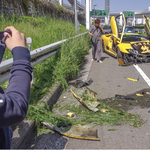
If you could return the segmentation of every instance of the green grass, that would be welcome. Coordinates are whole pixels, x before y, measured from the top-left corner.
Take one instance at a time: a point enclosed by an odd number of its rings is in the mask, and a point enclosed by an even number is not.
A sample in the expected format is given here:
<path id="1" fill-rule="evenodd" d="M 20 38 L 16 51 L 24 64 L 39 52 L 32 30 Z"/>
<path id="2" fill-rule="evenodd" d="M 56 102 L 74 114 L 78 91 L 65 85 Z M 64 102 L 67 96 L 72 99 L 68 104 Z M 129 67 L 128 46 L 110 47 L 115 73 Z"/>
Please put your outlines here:
<path id="1" fill-rule="evenodd" d="M 14 26 L 16 29 L 25 34 L 26 37 L 31 37 L 33 42 L 32 43 L 32 50 L 61 40 L 64 39 L 75 36 L 76 34 L 74 24 L 70 23 L 69 21 L 59 20 L 54 19 L 45 17 L 36 17 L 38 18 L 32 17 L 24 16 L 17 19 L 14 17 L 10 19 L 1 17 L 0 18 L 1 25 L 0 26 L 0 31 L 2 31 L 8 26 Z M 12 57 L 11 53 L 7 50 L 6 50 L 4 55 L 3 60 L 10 59 L 8 58 L 12 58 Z M 83 25 L 80 27 L 80 31 L 78 34 L 86 31 L 85 27 Z"/>
<path id="2" fill-rule="evenodd" d="M 88 52 L 90 44 L 90 37 L 88 35 L 84 35 L 84 36 L 77 38 L 68 40 L 67 42 L 62 45 L 60 53 L 59 61 L 57 61 L 57 63 L 54 69 L 54 80 L 62 84 L 64 88 L 67 86 L 67 81 L 76 77 L 77 72 L 79 71 L 79 67 L 83 62 L 84 57 L 87 52 Z"/>

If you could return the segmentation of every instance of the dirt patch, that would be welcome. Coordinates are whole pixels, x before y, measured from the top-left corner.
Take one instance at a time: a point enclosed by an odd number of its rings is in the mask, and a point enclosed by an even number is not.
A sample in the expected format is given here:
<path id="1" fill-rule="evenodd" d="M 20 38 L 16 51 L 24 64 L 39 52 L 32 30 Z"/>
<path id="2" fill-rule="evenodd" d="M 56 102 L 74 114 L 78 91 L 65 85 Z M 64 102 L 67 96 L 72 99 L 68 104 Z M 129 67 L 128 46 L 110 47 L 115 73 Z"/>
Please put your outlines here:
<path id="1" fill-rule="evenodd" d="M 150 108 L 150 94 L 147 93 L 150 93 L 150 89 L 143 89 L 145 90 L 141 90 L 132 94 L 127 95 L 123 95 L 126 96 L 134 98 L 134 100 L 130 100 L 120 99 L 113 97 L 115 98 L 111 98 L 99 100 L 99 101 L 104 103 L 114 109 L 127 111 L 133 109 L 134 106 L 140 106 L 142 108 Z M 135 94 L 139 94 L 144 96 L 138 96 Z"/>

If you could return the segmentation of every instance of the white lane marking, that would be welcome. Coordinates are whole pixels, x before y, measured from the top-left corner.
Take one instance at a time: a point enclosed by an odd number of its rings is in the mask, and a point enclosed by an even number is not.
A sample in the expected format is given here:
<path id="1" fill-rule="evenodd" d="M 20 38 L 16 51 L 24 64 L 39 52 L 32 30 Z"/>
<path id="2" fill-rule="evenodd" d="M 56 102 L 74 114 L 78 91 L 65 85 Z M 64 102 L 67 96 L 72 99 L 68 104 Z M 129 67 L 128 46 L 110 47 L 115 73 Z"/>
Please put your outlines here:
<path id="1" fill-rule="evenodd" d="M 150 79 L 148 77 L 142 70 L 138 65 L 133 65 L 137 70 L 143 78 L 148 85 L 150 86 Z"/>

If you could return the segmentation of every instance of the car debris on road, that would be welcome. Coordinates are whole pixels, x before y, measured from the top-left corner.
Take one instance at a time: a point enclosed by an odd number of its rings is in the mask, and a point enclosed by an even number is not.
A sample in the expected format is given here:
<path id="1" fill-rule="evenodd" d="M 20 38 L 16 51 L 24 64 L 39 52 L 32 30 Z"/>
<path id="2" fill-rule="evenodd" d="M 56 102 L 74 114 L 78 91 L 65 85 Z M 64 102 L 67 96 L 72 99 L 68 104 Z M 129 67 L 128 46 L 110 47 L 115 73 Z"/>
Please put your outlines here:
<path id="1" fill-rule="evenodd" d="M 76 99 L 84 106 L 88 109 L 94 112 L 100 111 L 98 110 L 100 109 L 96 108 L 98 106 L 99 102 L 96 102 L 96 107 L 94 107 L 95 105 L 95 101 L 93 105 L 92 106 L 92 102 L 87 104 L 86 102 L 85 102 L 79 97 L 74 93 L 72 89 L 70 89 L 70 90 Z"/>
<path id="2" fill-rule="evenodd" d="M 88 126 L 76 125 L 72 125 L 65 127 L 60 127 L 54 126 L 54 125 L 47 122 L 42 122 L 42 124 L 46 126 L 50 129 L 59 133 L 62 135 L 66 136 L 67 137 L 79 139 L 86 140 L 100 141 L 100 138 L 98 138 L 97 131 L 97 129 L 90 129 L 90 127 Z"/>
<path id="3" fill-rule="evenodd" d="M 120 95 L 117 95 L 116 93 L 115 98 L 128 100 L 136 100 L 132 97 Z"/>
<path id="4" fill-rule="evenodd" d="M 69 113 L 68 111 L 67 116 L 72 117 L 76 116 L 75 115 L 74 113 L 70 112 Z"/>
<path id="5" fill-rule="evenodd" d="M 138 94 L 137 92 L 136 96 L 143 96 L 143 94 Z"/>
<path id="6" fill-rule="evenodd" d="M 135 82 L 138 81 L 137 79 L 127 78 L 128 80 L 135 81 Z"/>
<path id="7" fill-rule="evenodd" d="M 69 81 L 70 84 L 77 88 L 80 88 L 90 85 L 93 81 L 91 77 L 89 80 L 85 81 L 79 80 L 75 80 Z"/>

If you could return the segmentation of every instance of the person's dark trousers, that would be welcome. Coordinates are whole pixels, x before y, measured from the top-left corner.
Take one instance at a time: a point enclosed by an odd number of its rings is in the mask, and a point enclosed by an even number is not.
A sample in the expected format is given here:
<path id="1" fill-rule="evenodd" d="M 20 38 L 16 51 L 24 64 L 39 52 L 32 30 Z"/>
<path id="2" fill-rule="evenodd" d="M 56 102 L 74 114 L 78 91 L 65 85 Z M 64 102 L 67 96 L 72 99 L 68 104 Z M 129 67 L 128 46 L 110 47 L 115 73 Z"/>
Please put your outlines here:
<path id="1" fill-rule="evenodd" d="M 0 133 L 2 137 L 3 135 L 3 139 L 0 139 L 1 140 L 3 141 L 0 141 L 0 148 L 3 149 L 11 149 L 11 139 L 13 135 L 13 132 L 11 128 L 10 127 L 6 127 L 4 128 L 0 128 Z"/>
<path id="2" fill-rule="evenodd" d="M 98 44 L 92 43 L 92 56 L 95 61 L 95 55 L 97 51 L 97 61 L 100 61 L 101 57 L 101 41 L 99 39 L 97 43 Z"/>

